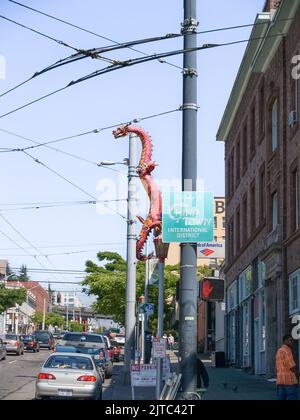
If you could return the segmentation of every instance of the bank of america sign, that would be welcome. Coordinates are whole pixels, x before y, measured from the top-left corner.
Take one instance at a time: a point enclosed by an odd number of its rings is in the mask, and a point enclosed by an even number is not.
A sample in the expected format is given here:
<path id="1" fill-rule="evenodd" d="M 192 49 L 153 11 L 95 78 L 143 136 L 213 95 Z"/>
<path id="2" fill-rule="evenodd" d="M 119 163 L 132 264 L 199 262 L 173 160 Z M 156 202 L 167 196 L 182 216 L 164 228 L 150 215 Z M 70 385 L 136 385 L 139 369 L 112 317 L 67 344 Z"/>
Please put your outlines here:
<path id="1" fill-rule="evenodd" d="M 207 242 L 199 243 L 197 246 L 197 255 L 199 259 L 225 259 L 225 241 L 219 241 L 217 242 L 213 241 L 211 242 Z"/>

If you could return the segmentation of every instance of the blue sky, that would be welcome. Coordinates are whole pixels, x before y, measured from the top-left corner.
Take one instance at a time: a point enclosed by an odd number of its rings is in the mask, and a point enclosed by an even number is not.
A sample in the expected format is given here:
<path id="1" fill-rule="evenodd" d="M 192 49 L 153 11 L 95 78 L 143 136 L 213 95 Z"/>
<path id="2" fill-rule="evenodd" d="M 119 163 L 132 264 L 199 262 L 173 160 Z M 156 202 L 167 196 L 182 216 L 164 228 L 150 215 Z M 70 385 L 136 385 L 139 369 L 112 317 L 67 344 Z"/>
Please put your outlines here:
<path id="1" fill-rule="evenodd" d="M 153 62 L 107 74 L 78 85 L 35 105 L 0 120 L 0 127 L 40 142 L 55 139 L 106 126 L 178 108 L 182 102 L 182 76 L 180 70 L 166 64 Z M 100 215 L 94 206 L 78 206 L 35 210 L 6 211 L 2 214 L 33 244 L 45 254 L 87 251 L 76 254 L 51 256 L 51 261 L 57 268 L 83 270 L 86 259 L 95 259 L 96 251 L 109 250 L 120 252 L 125 257 L 126 223 L 117 214 Z M 25 4 L 49 13 L 119 42 L 179 32 L 183 14 L 183 0 L 124 1 L 118 0 L 105 1 L 101 0 L 24 0 Z M 219 196 L 224 195 L 224 145 L 215 141 L 216 133 L 246 46 L 242 44 L 198 53 L 199 76 L 198 81 L 199 121 L 198 136 L 198 176 L 205 181 L 205 188 Z M 4 204 L 10 203 L 88 200 L 88 197 L 21 153 L 0 153 L 1 177 L 0 209 L 5 208 Z M 0 94 L 52 63 L 71 54 L 69 49 L 5 21 L 0 22 L 0 55 L 6 59 L 6 80 L 0 80 Z M 97 185 L 122 185 L 109 191 L 109 198 L 126 198 L 126 176 L 82 162 L 48 149 L 39 148 L 31 152 L 33 156 L 95 196 L 104 198 L 96 191 Z M 171 115 L 142 122 L 142 126 L 151 134 L 154 144 L 154 159 L 160 164 L 154 175 L 160 179 L 180 179 L 181 163 L 181 113 L 177 112 Z M 41 76 L 7 96 L 0 98 L 0 114 L 59 88 L 74 80 L 106 65 L 101 61 L 87 59 Z M 102 47 L 111 43 L 15 5 L 6 0 L 1 0 L 0 14 L 32 27 L 78 48 Z M 212 2 L 199 1 L 198 11 L 199 31 L 254 22 L 256 14 L 263 9 L 264 1 L 216 0 Z M 93 161 L 112 160 L 119 161 L 128 156 L 128 139 L 123 139 L 116 142 L 108 130 L 101 133 L 59 143 L 55 147 Z M 0 258 L 9 259 L 12 268 L 24 263 L 33 268 L 41 268 L 36 260 L 24 253 L 1 235 Z M 252 30 L 247 29 L 199 35 L 198 45 L 246 39 Z M 182 42 L 180 38 L 138 47 L 147 53 L 161 52 L 182 48 Z M 0 132 L 0 147 L 23 147 L 31 144 L 26 141 Z M 24 248 L 29 246 L 1 219 L 0 229 Z M 120 59 L 139 57 L 137 53 L 129 50 L 111 52 L 110 58 Z M 31 275 L 34 280 L 54 280 L 50 275 Z M 81 281 L 71 276 L 56 276 L 59 281 Z M 168 60 L 182 67 L 182 56 Z M 40 257 L 39 261 L 49 268 L 53 268 L 45 257 Z M 60 289 L 69 289 L 75 286 L 64 286 Z M 31 249 L 30 254 L 37 254 L 37 250 Z M 121 165 L 120 171 L 127 171 Z M 115 245 L 95 245 L 103 243 Z"/>

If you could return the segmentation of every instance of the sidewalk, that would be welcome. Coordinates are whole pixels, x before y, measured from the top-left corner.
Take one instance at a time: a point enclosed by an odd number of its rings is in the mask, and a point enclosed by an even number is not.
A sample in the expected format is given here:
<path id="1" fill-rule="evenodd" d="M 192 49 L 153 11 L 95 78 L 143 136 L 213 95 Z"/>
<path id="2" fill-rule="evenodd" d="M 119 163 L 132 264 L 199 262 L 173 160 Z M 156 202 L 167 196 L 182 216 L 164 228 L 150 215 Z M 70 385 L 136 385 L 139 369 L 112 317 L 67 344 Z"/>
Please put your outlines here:
<path id="1" fill-rule="evenodd" d="M 223 369 L 210 367 L 210 363 L 205 363 L 210 379 L 210 385 L 204 398 L 204 400 L 212 401 L 213 400 L 244 400 L 242 401 L 251 400 L 277 400 L 276 389 L 276 384 L 268 381 L 264 378 L 248 374 L 240 370 L 232 368 L 227 368 Z"/>
<path id="2" fill-rule="evenodd" d="M 115 365 L 113 371 L 113 375 L 110 383 L 105 388 L 103 394 L 103 400 L 132 400 L 132 390 L 130 385 L 124 385 L 123 370 L 123 365 Z M 154 387 L 150 388 L 134 388 L 135 400 L 155 401 L 155 396 L 156 390 Z M 173 372 L 177 372 L 178 359 L 174 351 L 166 351 L 170 358 L 171 368 Z"/>
<path id="3" fill-rule="evenodd" d="M 275 383 L 269 382 L 265 378 L 247 374 L 240 370 L 232 368 L 219 369 L 211 367 L 211 361 L 203 359 L 209 374 L 210 380 L 210 385 L 203 399 L 208 401 L 219 400 L 276 400 L 276 387 Z M 113 375 L 111 382 L 106 385 L 103 395 L 103 400 L 132 400 L 131 388 L 130 385 L 124 385 L 123 380 L 123 365 L 115 365 Z M 135 400 L 142 400 L 155 401 L 155 388 L 135 388 Z M 172 371 L 177 372 L 178 364 L 177 351 L 168 351 L 172 367 Z"/>

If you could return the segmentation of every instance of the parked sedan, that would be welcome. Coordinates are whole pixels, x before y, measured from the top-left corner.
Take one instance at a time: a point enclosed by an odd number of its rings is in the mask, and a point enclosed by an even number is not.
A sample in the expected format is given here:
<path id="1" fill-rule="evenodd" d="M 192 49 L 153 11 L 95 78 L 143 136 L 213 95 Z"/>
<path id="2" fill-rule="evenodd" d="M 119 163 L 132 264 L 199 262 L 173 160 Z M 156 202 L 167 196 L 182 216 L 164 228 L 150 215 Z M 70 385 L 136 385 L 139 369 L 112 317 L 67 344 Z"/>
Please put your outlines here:
<path id="1" fill-rule="evenodd" d="M 36 399 L 83 399 L 102 400 L 102 379 L 91 355 L 68 353 L 53 353 L 48 359 L 42 367 L 36 382 Z"/>
<path id="2" fill-rule="evenodd" d="M 3 339 L 5 347 L 6 347 L 7 353 L 14 353 L 18 356 L 23 355 L 24 353 L 24 346 L 20 336 L 16 334 L 12 333 L 10 334 L 5 334 Z"/>
<path id="3" fill-rule="evenodd" d="M 6 359 L 7 353 L 6 348 L 2 339 L 0 337 L 0 361 L 4 360 Z"/>
<path id="4" fill-rule="evenodd" d="M 40 351 L 40 347 L 39 342 L 35 336 L 33 335 L 21 335 L 21 339 L 23 343 L 24 347 L 24 349 L 28 351 L 32 351 L 35 353 Z"/>

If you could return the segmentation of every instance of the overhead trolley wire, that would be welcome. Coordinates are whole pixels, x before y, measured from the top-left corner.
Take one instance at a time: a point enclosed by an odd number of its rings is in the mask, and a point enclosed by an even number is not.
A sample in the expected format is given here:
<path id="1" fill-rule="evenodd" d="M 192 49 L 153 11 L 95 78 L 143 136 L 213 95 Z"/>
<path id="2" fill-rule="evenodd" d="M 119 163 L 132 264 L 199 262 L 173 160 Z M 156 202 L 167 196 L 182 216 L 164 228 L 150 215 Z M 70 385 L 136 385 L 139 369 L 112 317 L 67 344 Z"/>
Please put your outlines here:
<path id="1" fill-rule="evenodd" d="M 181 107 L 179 107 L 174 109 L 157 113 L 142 117 L 138 117 L 130 119 L 125 122 L 121 122 L 100 128 L 95 129 L 69 136 L 41 143 L 28 138 L 10 131 L 6 130 L 0 128 L 0 131 L 24 140 L 29 141 L 36 144 L 35 146 L 29 146 L 22 148 L 12 148 L 7 151 L 12 152 L 21 152 L 34 149 L 41 147 L 47 147 L 53 150 L 57 152 L 72 156 L 73 157 L 101 167 L 119 172 L 127 175 L 126 173 L 109 167 L 102 166 L 97 163 L 88 160 L 58 149 L 52 147 L 50 148 L 49 145 L 52 144 L 69 140 L 83 137 L 87 135 L 94 134 L 98 134 L 101 132 L 113 129 L 118 127 L 122 125 L 128 125 L 134 123 L 136 124 L 147 120 L 156 118 L 174 113 L 181 111 Z"/>
<path id="2" fill-rule="evenodd" d="M 130 59 L 104 68 L 82 77 L 76 80 L 71 82 L 65 86 L 50 93 L 25 104 L 8 112 L 4 114 L 0 115 L 0 119 L 15 113 L 30 106 L 65 90 L 71 87 L 80 83 L 99 76 L 113 71 L 152 61 L 158 59 L 172 56 L 181 55 L 185 53 L 204 50 L 228 46 L 237 45 L 243 43 L 247 43 L 251 41 L 256 41 L 264 39 L 279 37 L 283 37 L 285 35 L 282 33 L 269 36 L 253 38 L 242 40 L 229 42 L 221 44 L 205 44 L 200 47 L 191 48 L 187 49 L 183 49 L 157 54 L 153 54 L 142 58 Z"/>
<path id="3" fill-rule="evenodd" d="M 13 1 L 14 0 L 9 0 L 10 2 L 22 7 L 40 14 L 64 24 L 79 30 L 90 34 L 97 37 L 108 41 L 113 43 L 114 44 L 120 45 L 120 43 L 112 39 L 99 34 L 71 23 L 67 21 L 46 13 L 34 8 L 30 7 L 19 2 Z M 182 67 L 176 65 L 172 63 L 165 61 L 159 61 L 164 64 L 167 64 L 175 68 L 182 70 Z M 128 46 L 127 48 L 131 49 L 131 50 L 143 55 L 148 55 L 144 52 L 136 49 L 132 47 Z"/>
<path id="4" fill-rule="evenodd" d="M 76 184 L 72 181 L 68 179 L 42 162 L 38 159 L 27 152 L 23 150 L 23 153 L 32 159 L 35 163 L 39 164 L 49 171 L 51 172 L 75 188 L 91 198 L 97 201 L 97 198 L 96 198 L 88 192 L 81 187 Z M 101 203 L 101 205 L 109 209 L 118 215 L 123 219 L 127 221 L 127 217 L 126 217 L 108 205 L 104 203 Z"/>

